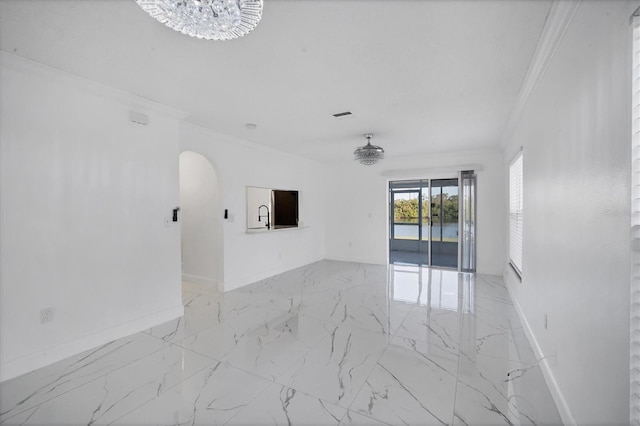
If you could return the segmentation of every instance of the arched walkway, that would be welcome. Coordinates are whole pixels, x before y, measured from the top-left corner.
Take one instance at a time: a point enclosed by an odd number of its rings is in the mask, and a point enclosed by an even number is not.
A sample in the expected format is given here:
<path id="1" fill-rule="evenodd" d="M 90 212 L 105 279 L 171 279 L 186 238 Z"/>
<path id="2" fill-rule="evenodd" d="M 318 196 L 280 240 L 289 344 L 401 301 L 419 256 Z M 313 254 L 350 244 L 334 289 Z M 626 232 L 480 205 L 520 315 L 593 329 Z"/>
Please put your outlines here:
<path id="1" fill-rule="evenodd" d="M 180 171 L 180 209 L 182 268 L 182 275 L 184 280 L 222 291 L 223 266 L 222 219 L 221 197 L 217 175 L 212 165 L 203 155 L 190 151 L 180 153 L 179 165 Z"/>

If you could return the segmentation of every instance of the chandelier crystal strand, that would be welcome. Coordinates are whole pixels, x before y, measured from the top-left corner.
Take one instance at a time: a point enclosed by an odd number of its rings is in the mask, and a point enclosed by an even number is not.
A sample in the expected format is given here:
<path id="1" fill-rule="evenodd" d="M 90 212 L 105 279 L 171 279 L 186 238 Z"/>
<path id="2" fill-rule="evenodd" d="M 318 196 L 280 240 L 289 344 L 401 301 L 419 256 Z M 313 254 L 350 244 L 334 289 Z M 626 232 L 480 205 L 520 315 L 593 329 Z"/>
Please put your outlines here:
<path id="1" fill-rule="evenodd" d="M 262 18 L 263 0 L 136 0 L 137 4 L 152 17 L 174 30 L 193 37 L 210 40 L 228 40 L 244 36 L 255 28 Z"/>
<path id="2" fill-rule="evenodd" d="M 370 140 L 373 136 L 373 134 L 364 134 L 365 138 L 367 138 L 367 145 L 357 148 L 354 152 L 354 160 L 358 161 L 364 165 L 372 165 L 376 163 L 384 158 L 384 151 L 381 147 L 371 144 Z"/>

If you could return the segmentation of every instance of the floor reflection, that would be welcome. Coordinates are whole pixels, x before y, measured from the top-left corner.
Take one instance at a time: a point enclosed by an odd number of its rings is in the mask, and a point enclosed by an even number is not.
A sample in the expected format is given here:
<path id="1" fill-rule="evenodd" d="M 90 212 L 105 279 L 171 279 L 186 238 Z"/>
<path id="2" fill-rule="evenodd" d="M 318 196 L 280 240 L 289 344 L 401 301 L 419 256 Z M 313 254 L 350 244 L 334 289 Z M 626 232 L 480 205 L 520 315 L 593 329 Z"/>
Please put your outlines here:
<path id="1" fill-rule="evenodd" d="M 389 280 L 391 296 L 395 301 L 411 303 L 436 309 L 458 312 L 473 312 L 473 306 L 475 282 L 475 274 L 461 273 L 456 271 L 409 265 L 390 265 L 390 275 Z"/>
<path id="2" fill-rule="evenodd" d="M 389 255 L 390 264 L 403 265 L 408 265 L 429 266 L 429 264 L 439 267 L 453 268 L 457 268 L 457 261 L 458 259 L 457 252 L 453 253 L 440 253 L 434 250 L 430 260 L 427 252 L 421 252 L 397 250 L 390 250 Z"/>

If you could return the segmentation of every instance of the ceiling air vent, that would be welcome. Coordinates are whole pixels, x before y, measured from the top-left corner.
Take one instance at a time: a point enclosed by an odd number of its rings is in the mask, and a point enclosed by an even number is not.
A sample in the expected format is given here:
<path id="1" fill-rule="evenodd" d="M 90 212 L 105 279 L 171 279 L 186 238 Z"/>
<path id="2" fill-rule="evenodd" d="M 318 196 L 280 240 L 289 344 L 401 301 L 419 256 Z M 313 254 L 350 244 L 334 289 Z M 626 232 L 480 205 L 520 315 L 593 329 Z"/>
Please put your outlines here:
<path id="1" fill-rule="evenodd" d="M 344 111 L 346 112 L 342 112 L 333 114 L 333 116 L 337 118 L 350 115 L 353 114 L 349 111 Z"/>

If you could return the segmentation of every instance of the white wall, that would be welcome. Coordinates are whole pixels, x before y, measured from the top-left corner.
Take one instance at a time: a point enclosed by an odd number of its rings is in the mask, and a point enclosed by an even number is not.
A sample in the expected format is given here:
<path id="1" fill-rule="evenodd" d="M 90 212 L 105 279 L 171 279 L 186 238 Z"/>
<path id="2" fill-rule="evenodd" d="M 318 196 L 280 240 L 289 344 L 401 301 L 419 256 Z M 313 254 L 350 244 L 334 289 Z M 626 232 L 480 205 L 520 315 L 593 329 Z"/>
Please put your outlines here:
<path id="1" fill-rule="evenodd" d="M 210 161 L 218 176 L 222 198 L 222 209 L 229 209 L 229 219 L 223 221 L 224 273 L 224 290 L 227 291 L 324 258 L 325 254 L 325 234 L 324 201 L 326 168 L 318 163 L 302 158 L 265 148 L 188 123 L 181 125 L 181 149 L 199 153 Z M 300 219 L 302 228 L 246 233 L 246 186 L 299 190 Z"/>
<path id="2" fill-rule="evenodd" d="M 264 229 L 268 223 L 270 224 L 273 222 L 272 217 L 272 211 L 273 213 L 271 202 L 272 189 L 267 188 L 247 187 L 247 228 L 254 229 Z M 260 209 L 260 206 L 266 206 L 268 209 Z"/>
<path id="3" fill-rule="evenodd" d="M 542 362 L 564 420 L 585 424 L 626 424 L 629 418 L 629 336 L 630 206 L 631 110 L 631 37 L 630 14 L 640 4 L 636 1 L 585 1 L 580 4 L 543 77 L 525 108 L 505 153 L 504 173 L 507 177 L 508 162 L 521 145 L 524 149 L 524 213 L 523 278 L 521 284 L 507 268 L 505 278 L 543 355 L 550 357 Z M 544 328 L 544 314 L 548 314 L 548 329 Z"/>
<path id="4" fill-rule="evenodd" d="M 400 158 L 388 157 L 376 165 L 366 167 L 354 161 L 333 167 L 329 173 L 326 209 L 327 225 L 327 257 L 332 259 L 381 264 L 386 263 L 388 258 L 388 181 L 418 178 L 457 177 L 456 170 L 465 169 L 469 166 L 480 165 L 482 170 L 477 171 L 477 272 L 489 274 L 501 274 L 503 269 L 503 239 L 504 201 L 503 197 L 504 179 L 502 174 L 503 158 L 500 151 L 479 151 L 475 152 L 444 153 Z M 382 172 L 393 172 L 393 177 L 382 176 Z M 385 147 L 389 153 L 393 147 Z"/>
<path id="5" fill-rule="evenodd" d="M 149 126 L 129 123 L 129 102 L 137 101 L 123 94 L 3 52 L 0 57 L 0 165 L 0 360 L 0 379 L 4 380 L 98 345 L 181 315 L 179 248 L 179 230 L 177 226 L 165 227 L 164 220 L 178 203 L 178 121 L 158 111 L 148 110 Z M 40 308 L 53 307 L 53 321 L 40 324 Z"/>
<path id="6" fill-rule="evenodd" d="M 182 275 L 185 280 L 217 288 L 222 279 L 223 252 L 222 247 L 222 219 L 221 198 L 216 173 L 207 159 L 199 154 L 187 151 L 180 154 L 179 166 L 180 170 L 180 203 L 179 220 L 181 232 L 181 243 Z"/>

